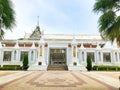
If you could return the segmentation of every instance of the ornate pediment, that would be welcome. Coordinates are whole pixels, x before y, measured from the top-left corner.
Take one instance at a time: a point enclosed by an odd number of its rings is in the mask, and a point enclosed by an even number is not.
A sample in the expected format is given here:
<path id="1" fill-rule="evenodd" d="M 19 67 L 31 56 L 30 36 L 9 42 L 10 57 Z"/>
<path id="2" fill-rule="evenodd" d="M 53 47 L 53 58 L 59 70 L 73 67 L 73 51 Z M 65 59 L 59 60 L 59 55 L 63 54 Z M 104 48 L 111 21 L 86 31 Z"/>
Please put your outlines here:
<path id="1" fill-rule="evenodd" d="M 36 28 L 30 36 L 29 39 L 35 40 L 36 39 L 40 39 L 41 34 L 40 27 L 38 26 L 36 26 Z"/>

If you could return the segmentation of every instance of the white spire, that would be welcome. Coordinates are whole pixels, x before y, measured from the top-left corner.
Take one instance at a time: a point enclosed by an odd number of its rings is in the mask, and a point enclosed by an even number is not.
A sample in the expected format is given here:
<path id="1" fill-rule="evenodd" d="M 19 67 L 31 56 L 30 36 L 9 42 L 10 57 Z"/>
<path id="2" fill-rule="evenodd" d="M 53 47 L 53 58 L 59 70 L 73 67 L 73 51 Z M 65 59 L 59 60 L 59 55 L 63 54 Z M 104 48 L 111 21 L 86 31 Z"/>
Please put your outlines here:
<path id="1" fill-rule="evenodd" d="M 38 17 L 37 26 L 39 26 L 39 16 L 38 15 L 37 19 Z"/>
<path id="2" fill-rule="evenodd" d="M 73 35 L 72 44 L 77 44 L 77 42 L 75 38 L 75 35 Z"/>
<path id="3" fill-rule="evenodd" d="M 31 48 L 35 48 L 35 44 L 33 40 Z"/>
<path id="4" fill-rule="evenodd" d="M 98 42 L 97 44 L 97 49 L 100 49 L 101 48 Z"/>
<path id="5" fill-rule="evenodd" d="M 107 41 L 104 46 L 103 48 L 107 48 L 108 49 L 112 48 L 112 42 L 111 41 Z"/>
<path id="6" fill-rule="evenodd" d="M 15 46 L 15 48 L 19 48 L 18 41 L 17 39 Z"/>
<path id="7" fill-rule="evenodd" d="M 117 39 L 115 38 L 113 42 L 113 44 L 111 41 L 107 41 L 104 46 L 103 48 L 108 48 L 113 49 L 117 49 Z"/>
<path id="8" fill-rule="evenodd" d="M 117 39 L 115 38 L 112 45 L 113 49 L 117 49 Z"/>
<path id="9" fill-rule="evenodd" d="M 83 43 L 81 43 L 81 47 L 79 48 L 84 48 Z"/>

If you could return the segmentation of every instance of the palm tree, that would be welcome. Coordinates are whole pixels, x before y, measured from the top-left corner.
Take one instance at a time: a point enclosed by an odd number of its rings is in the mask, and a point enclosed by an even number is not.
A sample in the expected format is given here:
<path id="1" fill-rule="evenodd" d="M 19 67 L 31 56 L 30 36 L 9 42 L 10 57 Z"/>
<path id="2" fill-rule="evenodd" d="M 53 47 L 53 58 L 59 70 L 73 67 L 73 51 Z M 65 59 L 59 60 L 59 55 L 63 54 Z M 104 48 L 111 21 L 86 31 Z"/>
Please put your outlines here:
<path id="1" fill-rule="evenodd" d="M 2 28 L 3 27 L 6 29 L 10 29 L 11 30 L 15 24 L 15 15 L 14 17 L 15 13 L 12 6 L 13 6 L 11 1 L 9 0 L 0 0 L 0 38 L 1 40 L 4 35 L 4 32 Z"/>
<path id="2" fill-rule="evenodd" d="M 120 0 L 96 0 L 95 4 L 94 5 L 93 11 L 96 13 L 97 13 L 101 12 L 102 14 L 99 18 L 98 22 L 99 24 L 99 32 L 100 32 L 102 37 L 105 39 L 113 41 L 116 37 L 118 43 L 120 43 L 120 16 L 116 13 L 120 12 Z"/>

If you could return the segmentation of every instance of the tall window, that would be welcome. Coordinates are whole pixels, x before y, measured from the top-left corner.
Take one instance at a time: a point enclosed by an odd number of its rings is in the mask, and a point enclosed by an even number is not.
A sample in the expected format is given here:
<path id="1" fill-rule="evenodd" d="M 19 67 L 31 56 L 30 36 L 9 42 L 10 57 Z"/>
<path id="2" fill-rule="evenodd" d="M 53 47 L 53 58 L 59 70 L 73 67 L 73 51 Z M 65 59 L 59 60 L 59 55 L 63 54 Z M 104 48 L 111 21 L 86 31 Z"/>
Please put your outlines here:
<path id="1" fill-rule="evenodd" d="M 20 61 L 23 61 L 25 55 L 28 55 L 28 52 L 24 51 L 21 51 L 21 54 Z"/>
<path id="2" fill-rule="evenodd" d="M 111 62 L 111 60 L 110 53 L 103 53 L 103 61 L 106 62 Z"/>
<path id="3" fill-rule="evenodd" d="M 88 51 L 87 56 L 90 56 L 93 63 L 94 61 L 95 63 L 94 56 L 94 52 L 89 52 Z"/>
<path id="4" fill-rule="evenodd" d="M 9 51 L 4 51 L 4 56 L 3 61 L 11 61 L 11 53 L 13 52 Z"/>

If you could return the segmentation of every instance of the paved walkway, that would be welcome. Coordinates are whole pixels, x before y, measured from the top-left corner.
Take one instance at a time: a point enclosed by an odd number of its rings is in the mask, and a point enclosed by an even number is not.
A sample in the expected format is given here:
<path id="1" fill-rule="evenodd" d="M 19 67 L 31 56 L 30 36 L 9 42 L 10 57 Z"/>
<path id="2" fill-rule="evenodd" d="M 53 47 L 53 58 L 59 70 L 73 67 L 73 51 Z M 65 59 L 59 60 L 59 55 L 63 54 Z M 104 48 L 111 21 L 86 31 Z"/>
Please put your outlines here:
<path id="1" fill-rule="evenodd" d="M 120 79 L 119 81 L 120 72 L 85 72 L 87 73 L 83 73 L 90 76 L 91 76 L 91 77 L 96 79 L 109 85 L 115 87 L 119 88 L 120 86 Z M 113 75 L 112 77 L 113 73 L 116 75 L 117 74 L 119 74 L 119 76 L 115 78 L 114 77 Z M 106 75 L 107 74 L 109 75 Z"/>
<path id="2" fill-rule="evenodd" d="M 119 86 L 120 88 L 120 83 L 118 79 L 118 77 L 120 74 L 120 72 L 89 72 L 71 71 L 0 71 L 0 90 L 118 90 Z"/>

